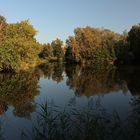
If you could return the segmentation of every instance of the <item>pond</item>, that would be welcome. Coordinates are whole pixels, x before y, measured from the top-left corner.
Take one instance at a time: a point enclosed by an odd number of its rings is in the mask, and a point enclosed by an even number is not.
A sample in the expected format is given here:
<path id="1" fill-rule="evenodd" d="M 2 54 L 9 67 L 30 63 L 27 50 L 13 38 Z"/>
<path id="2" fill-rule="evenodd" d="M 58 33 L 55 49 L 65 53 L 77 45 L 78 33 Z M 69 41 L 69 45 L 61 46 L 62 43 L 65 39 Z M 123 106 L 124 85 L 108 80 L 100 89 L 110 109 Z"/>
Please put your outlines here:
<path id="1" fill-rule="evenodd" d="M 89 66 L 69 65 L 61 63 L 54 63 L 52 64 L 42 64 L 33 69 L 28 72 L 21 71 L 19 74 L 0 74 L 0 139 L 10 140 L 31 139 L 58 139 L 62 140 L 65 139 L 81 139 L 85 140 L 96 139 L 140 139 L 140 66 L 124 66 L 120 68 L 109 66 Z"/>

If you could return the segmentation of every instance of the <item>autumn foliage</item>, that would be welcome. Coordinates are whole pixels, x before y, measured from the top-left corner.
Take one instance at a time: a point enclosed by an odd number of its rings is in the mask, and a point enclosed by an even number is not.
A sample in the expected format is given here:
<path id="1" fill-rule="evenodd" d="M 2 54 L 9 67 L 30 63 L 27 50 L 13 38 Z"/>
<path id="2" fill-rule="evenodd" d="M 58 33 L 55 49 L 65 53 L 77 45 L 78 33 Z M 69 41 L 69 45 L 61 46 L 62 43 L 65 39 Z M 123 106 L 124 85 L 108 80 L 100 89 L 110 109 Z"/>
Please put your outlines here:
<path id="1" fill-rule="evenodd" d="M 51 62 L 55 61 L 60 62 L 74 63 L 87 64 L 94 64 L 98 65 L 107 64 L 122 63 L 120 64 L 126 63 L 130 63 L 139 62 L 140 58 L 140 24 L 133 26 L 129 32 L 123 32 L 123 34 L 119 34 L 107 29 L 101 28 L 94 28 L 89 26 L 82 28 L 76 28 L 74 31 L 74 36 L 69 36 L 64 45 L 62 40 L 57 38 L 50 43 L 42 44 L 38 43 L 35 37 L 37 32 L 37 30 L 30 24 L 28 20 L 24 20 L 20 22 L 14 23 L 7 23 L 5 17 L 0 16 L 0 71 L 18 71 L 22 69 L 24 70 L 30 68 L 28 67 L 34 66 L 40 62 Z"/>

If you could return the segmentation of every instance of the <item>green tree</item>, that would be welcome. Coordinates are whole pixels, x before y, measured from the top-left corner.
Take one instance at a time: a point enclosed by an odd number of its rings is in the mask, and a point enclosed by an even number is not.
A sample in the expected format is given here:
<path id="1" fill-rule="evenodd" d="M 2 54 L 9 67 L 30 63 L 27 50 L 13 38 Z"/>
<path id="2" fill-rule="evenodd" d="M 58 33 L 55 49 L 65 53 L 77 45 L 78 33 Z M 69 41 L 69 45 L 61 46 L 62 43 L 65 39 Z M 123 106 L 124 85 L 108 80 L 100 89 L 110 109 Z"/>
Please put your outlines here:
<path id="1" fill-rule="evenodd" d="M 44 59 L 47 58 L 53 57 L 53 51 L 52 47 L 50 43 L 46 43 L 48 44 L 43 44 L 41 47 L 43 48 L 39 54 L 39 57 Z"/>
<path id="2" fill-rule="evenodd" d="M 53 49 L 53 53 L 54 57 L 56 57 L 58 59 L 63 59 L 64 57 L 64 52 L 62 47 L 63 45 L 63 41 L 59 40 L 61 39 L 57 39 L 53 41 L 52 41 L 51 45 Z"/>
<path id="3" fill-rule="evenodd" d="M 36 33 L 36 31 L 33 27 L 32 24 L 31 26 L 27 20 L 24 21 L 20 21 L 22 22 L 14 24 L 9 24 L 6 29 L 6 40 L 12 41 L 11 42 L 11 43 L 14 47 L 15 50 L 17 50 L 17 52 L 20 56 L 21 61 L 26 62 L 28 62 L 30 60 L 34 60 L 36 58 L 38 51 L 36 51 L 40 48 L 37 46 L 39 46 L 34 37 L 35 37 Z"/>
<path id="4" fill-rule="evenodd" d="M 130 63 L 133 58 L 133 55 L 131 51 L 130 52 L 130 47 L 129 43 L 127 39 L 128 39 L 128 32 L 126 31 L 124 31 L 122 35 L 120 37 L 119 41 L 116 43 L 115 48 L 115 52 L 117 59 L 117 61 L 115 62 L 123 64 L 126 63 L 124 64 L 129 63 Z"/>
<path id="5" fill-rule="evenodd" d="M 78 48 L 78 45 L 75 39 L 75 38 L 70 36 L 69 39 L 66 40 L 66 50 L 65 57 L 66 61 L 74 62 L 78 62 L 80 60 L 80 56 Z"/>
<path id="6" fill-rule="evenodd" d="M 74 31 L 75 36 L 73 37 L 69 37 L 69 38 L 66 42 L 66 54 L 65 56 L 66 60 L 70 60 L 69 59 L 73 60 L 73 59 L 77 62 L 90 62 L 88 61 L 97 62 L 105 62 L 109 63 L 114 61 L 116 59 L 115 54 L 114 47 L 119 38 L 119 34 L 117 34 L 109 30 L 105 29 L 101 29 L 89 27 L 85 27 L 87 28 L 76 28 Z"/>
<path id="7" fill-rule="evenodd" d="M 38 57 L 39 47 L 39 43 L 37 43 L 35 38 L 36 32 L 32 25 L 29 24 L 28 20 L 26 20 L 18 23 L 8 24 L 6 25 L 5 29 L 5 33 L 2 41 L 0 41 L 0 59 L 1 57 L 0 66 L 0 70 L 3 71 L 8 70 L 13 70 L 15 71 L 22 67 L 22 68 L 26 68 L 28 64 L 28 67 L 36 61 L 37 61 Z M 5 21 L 4 19 L 1 21 Z"/>
<path id="8" fill-rule="evenodd" d="M 11 42 L 7 41 L 5 41 L 4 44 L 1 44 L 0 49 L 0 71 L 15 71 L 19 68 L 20 64 L 20 57 L 17 53 L 13 46 L 11 48 L 12 43 L 11 45 Z"/>
<path id="9" fill-rule="evenodd" d="M 140 59 L 140 24 L 132 26 L 131 30 L 128 32 L 128 40 L 130 44 L 130 51 L 133 53 L 135 60 L 139 61 Z"/>

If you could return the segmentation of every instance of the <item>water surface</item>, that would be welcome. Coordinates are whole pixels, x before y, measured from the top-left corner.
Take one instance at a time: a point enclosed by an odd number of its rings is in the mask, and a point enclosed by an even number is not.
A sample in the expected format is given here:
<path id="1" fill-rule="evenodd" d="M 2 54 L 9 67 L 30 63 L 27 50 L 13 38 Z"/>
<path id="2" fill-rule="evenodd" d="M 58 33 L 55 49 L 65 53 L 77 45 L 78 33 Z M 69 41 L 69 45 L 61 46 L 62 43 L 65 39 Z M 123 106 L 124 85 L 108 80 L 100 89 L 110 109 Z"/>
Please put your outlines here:
<path id="1" fill-rule="evenodd" d="M 21 72 L 17 74 L 0 74 L 0 132 L 1 130 L 0 137 L 6 140 L 10 140 L 13 139 L 20 140 L 24 134 L 24 132 L 27 134 L 29 139 L 34 139 L 32 135 L 36 135 L 33 133 L 34 125 L 32 124 L 37 124 L 38 111 L 40 112 L 39 104 L 47 102 L 52 106 L 56 106 L 58 111 L 63 113 L 64 109 L 68 111 L 69 115 L 73 114 L 69 112 L 76 109 L 78 113 L 82 116 L 90 112 L 89 107 L 92 106 L 94 114 L 88 116 L 91 120 L 97 117 L 97 119 L 101 117 L 104 119 L 104 123 L 100 122 L 99 123 L 100 128 L 103 128 L 107 130 L 103 136 L 106 139 L 115 137 L 117 139 L 127 139 L 131 138 L 135 139 L 139 139 L 140 129 L 140 116 L 140 102 L 139 98 L 140 92 L 140 81 L 139 77 L 140 73 L 140 67 L 127 66 L 119 68 L 115 67 L 105 66 L 101 67 L 89 66 L 85 66 L 81 67 L 79 66 L 65 65 L 61 63 L 56 63 L 52 64 L 42 64 L 29 72 Z M 83 137 L 87 137 L 88 139 L 93 138 L 92 133 L 93 133 L 89 128 L 88 137 L 85 132 Z M 100 132 L 94 130 L 96 133 L 95 137 L 100 139 Z M 123 132 L 121 127 L 125 127 L 124 126 L 128 128 L 126 132 Z M 88 122 L 84 122 L 84 128 L 83 126 L 82 131 L 86 128 L 85 125 Z M 116 135 L 120 134 L 121 133 L 122 137 L 117 138 Z M 81 113 L 83 110 L 87 112 L 83 114 Z M 80 120 L 75 117 L 77 119 L 77 123 Z M 111 132 L 114 128 L 115 132 Z M 105 135 L 107 134 L 109 128 L 109 134 Z M 72 135 L 75 133 L 71 131 Z M 68 135 L 65 131 L 64 134 Z M 56 113 L 52 111 L 53 114 Z"/>

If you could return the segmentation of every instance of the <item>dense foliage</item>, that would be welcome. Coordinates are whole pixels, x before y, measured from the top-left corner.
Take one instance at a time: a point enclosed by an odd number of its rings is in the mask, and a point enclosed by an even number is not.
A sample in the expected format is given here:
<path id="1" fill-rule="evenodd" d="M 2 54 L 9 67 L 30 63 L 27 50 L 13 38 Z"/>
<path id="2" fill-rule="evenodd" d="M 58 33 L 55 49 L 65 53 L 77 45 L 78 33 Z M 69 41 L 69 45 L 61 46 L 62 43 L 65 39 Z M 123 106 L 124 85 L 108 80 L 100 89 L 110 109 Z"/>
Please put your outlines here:
<path id="1" fill-rule="evenodd" d="M 114 64 L 114 62 L 121 63 L 132 63 L 136 62 L 139 63 L 140 57 L 139 58 L 140 50 L 140 24 L 132 26 L 129 32 L 123 32 L 123 34 L 119 34 L 107 29 L 103 29 L 89 27 L 81 28 L 76 28 L 74 31 L 74 36 L 69 36 L 64 46 L 63 42 L 59 39 L 54 39 L 51 43 L 45 44 L 40 44 L 36 41 L 35 37 L 37 32 L 34 28 L 29 22 L 28 20 L 24 20 L 20 22 L 16 23 L 7 23 L 5 18 L 2 16 L 0 16 L 0 71 L 17 71 L 22 69 L 26 69 L 37 64 L 39 62 L 60 61 L 64 61 L 71 63 L 79 63 L 83 64 L 88 63 L 93 63 L 98 65 L 105 64 Z"/>
<path id="2" fill-rule="evenodd" d="M 128 32 L 128 40 L 130 43 L 130 50 L 133 54 L 135 60 L 138 61 L 140 60 L 140 24 L 132 26 L 131 30 Z"/>
<path id="3" fill-rule="evenodd" d="M 41 52 L 39 53 L 39 57 L 43 59 L 44 59 L 48 58 L 53 57 L 53 50 L 49 42 L 48 44 L 44 44 L 41 46 L 42 48 Z"/>
<path id="4" fill-rule="evenodd" d="M 120 35 L 120 39 L 115 45 L 115 52 L 117 59 L 118 62 L 121 63 L 125 63 L 130 62 L 130 61 L 132 58 L 133 57 L 131 53 L 130 52 L 130 48 L 128 40 L 127 42 L 128 34 L 125 30 L 121 36 Z"/>
<path id="5" fill-rule="evenodd" d="M 119 63 L 123 63 L 128 64 L 128 63 L 135 64 L 137 63 L 138 65 L 140 62 L 140 35 L 140 24 L 136 25 L 132 26 L 132 27 L 128 33 L 126 31 L 122 34 L 120 39 L 115 46 L 116 56 Z"/>
<path id="6" fill-rule="evenodd" d="M 54 57 L 57 57 L 55 58 L 60 59 L 64 57 L 64 53 L 62 48 L 63 44 L 63 41 L 59 40 L 61 39 L 57 39 L 53 41 L 52 41 L 51 45 L 53 49 L 53 53 Z"/>
<path id="7" fill-rule="evenodd" d="M 36 32 L 32 25 L 31 26 L 27 20 L 16 23 L 8 24 L 5 19 L 1 17 L 1 24 L 0 28 L 1 32 L 0 37 L 1 35 L 0 44 L 0 60 L 1 58 L 0 65 L 0 70 L 2 71 L 6 71 L 17 70 L 20 68 L 24 67 L 24 68 L 28 66 L 29 62 L 31 66 L 31 62 L 32 63 L 37 60 L 38 53 L 39 49 L 39 44 L 37 43 L 35 38 Z"/>
<path id="8" fill-rule="evenodd" d="M 76 62 L 80 62 L 91 61 L 99 63 L 106 62 L 111 62 L 115 60 L 116 59 L 115 55 L 114 46 L 117 41 L 118 41 L 120 36 L 117 34 L 109 30 L 104 29 L 100 29 L 88 27 L 84 28 L 77 28 L 74 30 L 75 36 L 73 37 L 69 37 L 69 39 L 67 39 L 66 44 L 67 49 L 66 50 L 66 60 Z"/>
<path id="9" fill-rule="evenodd" d="M 50 61 L 55 60 L 59 61 L 57 60 L 63 60 L 64 58 L 64 51 L 62 47 L 63 45 L 63 41 L 59 40 L 61 39 L 57 39 L 53 41 L 52 40 L 51 44 L 49 43 L 41 45 L 42 48 L 39 54 L 39 56 L 41 59 L 45 59 Z"/>
<path id="10" fill-rule="evenodd" d="M 66 50 L 65 57 L 67 62 L 89 63 L 90 62 L 98 64 L 115 63 L 113 62 L 122 63 L 139 63 L 140 57 L 139 58 L 140 50 L 140 24 L 136 25 L 134 25 L 128 33 L 124 30 L 123 34 L 118 34 L 111 31 L 107 29 L 101 29 L 88 27 L 82 28 L 76 28 L 74 31 L 75 36 L 70 36 L 66 41 Z"/>

